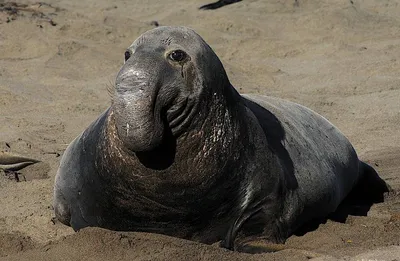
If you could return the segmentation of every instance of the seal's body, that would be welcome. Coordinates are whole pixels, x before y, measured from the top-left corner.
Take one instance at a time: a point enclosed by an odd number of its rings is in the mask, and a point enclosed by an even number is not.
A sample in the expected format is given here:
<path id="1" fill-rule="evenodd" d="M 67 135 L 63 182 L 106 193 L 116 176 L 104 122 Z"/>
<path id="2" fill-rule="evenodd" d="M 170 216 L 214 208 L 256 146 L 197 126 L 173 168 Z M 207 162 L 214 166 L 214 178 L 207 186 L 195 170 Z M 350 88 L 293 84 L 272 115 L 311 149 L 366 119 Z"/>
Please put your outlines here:
<path id="1" fill-rule="evenodd" d="M 55 182 L 54 205 L 57 219 L 77 230 L 89 226 L 98 226 L 110 229 L 154 232 L 209 243 L 221 240 L 224 247 L 232 248 L 256 237 L 273 242 L 282 242 L 300 226 L 313 219 L 325 217 L 332 213 L 355 186 L 367 176 L 368 180 L 380 180 L 376 173 L 359 160 L 352 146 L 339 130 L 320 115 L 300 105 L 272 97 L 252 95 L 239 95 L 229 82 L 222 64 L 208 45 L 193 31 L 184 27 L 159 27 L 144 34 L 134 42 L 125 54 L 125 63 L 118 74 L 111 107 L 69 145 L 62 158 Z"/>

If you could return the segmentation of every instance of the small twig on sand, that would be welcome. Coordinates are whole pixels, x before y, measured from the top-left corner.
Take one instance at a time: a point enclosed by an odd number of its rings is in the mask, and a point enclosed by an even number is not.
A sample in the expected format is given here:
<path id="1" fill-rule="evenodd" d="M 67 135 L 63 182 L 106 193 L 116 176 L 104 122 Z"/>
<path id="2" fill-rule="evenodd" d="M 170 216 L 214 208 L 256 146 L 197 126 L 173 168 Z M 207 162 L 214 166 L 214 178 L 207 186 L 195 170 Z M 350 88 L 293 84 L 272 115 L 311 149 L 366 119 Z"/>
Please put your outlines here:
<path id="1" fill-rule="evenodd" d="M 42 152 L 42 154 L 53 154 L 57 156 L 55 157 L 59 157 L 61 154 L 59 152 L 53 151 L 54 152 L 51 151 L 49 152 Z"/>

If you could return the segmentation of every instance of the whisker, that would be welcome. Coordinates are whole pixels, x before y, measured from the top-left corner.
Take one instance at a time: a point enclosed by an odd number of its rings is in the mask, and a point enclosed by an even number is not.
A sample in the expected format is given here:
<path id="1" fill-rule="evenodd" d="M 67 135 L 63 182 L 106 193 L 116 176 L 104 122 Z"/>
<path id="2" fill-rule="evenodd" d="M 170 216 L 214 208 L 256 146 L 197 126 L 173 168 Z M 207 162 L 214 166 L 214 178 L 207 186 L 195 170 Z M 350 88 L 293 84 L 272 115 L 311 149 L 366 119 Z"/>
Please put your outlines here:
<path id="1" fill-rule="evenodd" d="M 114 99 L 115 87 L 111 80 L 109 78 L 109 81 L 107 85 L 106 83 L 106 88 L 109 96 L 111 100 L 112 103 Z"/>

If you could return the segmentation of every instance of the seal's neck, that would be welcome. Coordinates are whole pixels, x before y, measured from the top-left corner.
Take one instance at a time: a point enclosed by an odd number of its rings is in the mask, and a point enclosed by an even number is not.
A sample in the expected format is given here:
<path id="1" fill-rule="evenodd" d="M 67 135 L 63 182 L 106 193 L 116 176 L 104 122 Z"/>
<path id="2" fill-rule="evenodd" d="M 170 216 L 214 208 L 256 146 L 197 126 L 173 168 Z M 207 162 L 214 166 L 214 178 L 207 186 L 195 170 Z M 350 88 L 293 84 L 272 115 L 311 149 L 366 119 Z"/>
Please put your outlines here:
<path id="1" fill-rule="evenodd" d="M 250 142 L 244 129 L 248 127 L 240 120 L 244 118 L 245 108 L 241 97 L 233 87 L 230 85 L 223 90 L 210 93 L 207 97 L 202 99 L 202 103 L 199 107 L 189 127 L 176 140 L 176 155 L 175 162 L 181 165 L 181 169 L 186 169 L 191 170 L 194 174 L 190 176 L 180 177 L 188 182 L 206 187 L 208 182 L 220 177 L 226 172 L 225 165 L 234 158 L 238 158 L 241 148 Z M 197 170 L 201 170 L 197 174 Z"/>
<path id="2" fill-rule="evenodd" d="M 240 111 L 243 106 L 243 102 L 239 93 L 235 90 L 228 80 L 223 88 L 218 89 L 208 88 L 198 97 L 196 102 L 197 104 L 191 117 L 191 125 L 186 129 L 190 131 L 194 130 L 195 131 L 201 131 L 205 134 L 208 134 L 215 137 L 214 132 L 220 133 L 216 136 L 222 136 L 221 130 L 225 128 L 231 128 Z"/>

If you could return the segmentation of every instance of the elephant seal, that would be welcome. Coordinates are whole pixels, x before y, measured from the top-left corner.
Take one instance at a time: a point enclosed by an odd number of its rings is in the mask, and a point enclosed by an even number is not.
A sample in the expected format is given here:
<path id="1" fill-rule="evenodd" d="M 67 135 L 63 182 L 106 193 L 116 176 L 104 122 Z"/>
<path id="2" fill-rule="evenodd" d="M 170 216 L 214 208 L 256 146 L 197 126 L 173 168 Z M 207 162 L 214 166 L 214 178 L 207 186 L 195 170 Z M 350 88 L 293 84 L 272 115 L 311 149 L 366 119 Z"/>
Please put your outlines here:
<path id="1" fill-rule="evenodd" d="M 257 95 L 241 95 L 232 87 L 222 64 L 208 44 L 191 29 L 184 27 L 168 27 L 162 26 L 144 33 L 125 51 L 125 62 L 117 76 L 110 107 L 68 146 L 61 160 L 54 187 L 54 206 L 56 218 L 76 230 L 89 226 L 101 227 L 113 230 L 155 232 L 206 243 L 220 242 L 223 247 L 237 249 L 254 239 L 277 243 L 283 242 L 302 225 L 311 220 L 327 216 L 334 211 L 350 192 L 360 184 L 367 183 L 365 196 L 380 193 L 389 189 L 372 168 L 359 160 L 353 147 L 340 131 L 320 115 L 298 104 L 276 98 Z"/>

